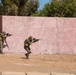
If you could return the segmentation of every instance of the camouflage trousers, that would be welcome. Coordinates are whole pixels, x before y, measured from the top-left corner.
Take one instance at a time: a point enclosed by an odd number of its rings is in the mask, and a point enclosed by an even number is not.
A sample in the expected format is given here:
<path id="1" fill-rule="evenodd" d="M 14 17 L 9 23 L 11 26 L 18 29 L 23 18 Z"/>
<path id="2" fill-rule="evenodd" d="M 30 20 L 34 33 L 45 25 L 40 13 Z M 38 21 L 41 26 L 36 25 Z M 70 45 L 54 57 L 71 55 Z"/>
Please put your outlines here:
<path id="1" fill-rule="evenodd" d="M 3 44 L 0 40 L 0 54 L 3 54 Z"/>
<path id="2" fill-rule="evenodd" d="M 31 50 L 29 46 L 24 46 L 24 49 L 28 52 L 25 54 L 26 58 L 28 58 L 30 53 L 31 53 Z"/>

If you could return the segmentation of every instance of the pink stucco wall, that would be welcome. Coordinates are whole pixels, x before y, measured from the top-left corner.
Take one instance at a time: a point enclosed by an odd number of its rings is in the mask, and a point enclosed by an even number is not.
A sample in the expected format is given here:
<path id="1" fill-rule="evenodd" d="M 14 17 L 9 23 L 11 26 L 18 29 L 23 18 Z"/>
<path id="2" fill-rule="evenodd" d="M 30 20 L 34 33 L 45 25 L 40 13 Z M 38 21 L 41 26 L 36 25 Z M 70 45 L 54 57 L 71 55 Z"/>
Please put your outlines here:
<path id="1" fill-rule="evenodd" d="M 60 18 L 54 17 L 56 18 L 52 17 L 20 17 L 14 16 L 16 17 L 12 16 L 4 16 L 2 17 L 2 21 L 3 31 L 5 31 L 11 33 L 13 36 L 7 38 L 7 42 L 9 46 L 10 50 L 6 47 L 5 47 L 3 51 L 6 52 L 18 52 L 22 53 L 20 52 L 25 52 L 24 48 L 23 47 L 24 40 L 30 36 L 31 35 L 36 38 L 43 39 L 31 45 L 31 50 L 33 54 L 45 54 L 60 53 L 76 54 L 76 18 Z"/>

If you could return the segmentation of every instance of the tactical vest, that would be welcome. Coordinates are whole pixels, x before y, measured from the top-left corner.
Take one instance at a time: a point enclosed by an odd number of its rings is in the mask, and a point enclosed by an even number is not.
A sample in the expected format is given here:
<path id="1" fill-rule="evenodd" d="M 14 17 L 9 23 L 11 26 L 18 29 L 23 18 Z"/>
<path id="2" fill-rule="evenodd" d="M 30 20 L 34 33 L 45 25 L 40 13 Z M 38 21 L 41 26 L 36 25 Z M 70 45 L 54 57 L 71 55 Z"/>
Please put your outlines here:
<path id="1" fill-rule="evenodd" d="M 32 44 L 32 40 L 28 39 L 27 38 L 24 42 L 24 46 L 30 46 Z"/>

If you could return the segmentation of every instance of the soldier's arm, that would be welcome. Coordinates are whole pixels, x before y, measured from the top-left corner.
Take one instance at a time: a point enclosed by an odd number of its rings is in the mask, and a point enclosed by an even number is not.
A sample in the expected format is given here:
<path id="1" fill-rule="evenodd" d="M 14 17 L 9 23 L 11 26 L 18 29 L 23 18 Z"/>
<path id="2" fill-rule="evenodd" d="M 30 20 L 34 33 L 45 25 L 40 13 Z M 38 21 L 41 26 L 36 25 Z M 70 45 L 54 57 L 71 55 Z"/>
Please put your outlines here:
<path id="1" fill-rule="evenodd" d="M 34 43 L 40 40 L 41 39 L 35 39 L 34 37 L 33 42 Z"/>
<path id="2" fill-rule="evenodd" d="M 6 36 L 8 37 L 12 36 L 12 34 L 7 33 Z"/>
<path id="3" fill-rule="evenodd" d="M 6 40 L 5 38 L 6 47 L 7 46 L 9 50 L 10 50 L 10 49 Z"/>

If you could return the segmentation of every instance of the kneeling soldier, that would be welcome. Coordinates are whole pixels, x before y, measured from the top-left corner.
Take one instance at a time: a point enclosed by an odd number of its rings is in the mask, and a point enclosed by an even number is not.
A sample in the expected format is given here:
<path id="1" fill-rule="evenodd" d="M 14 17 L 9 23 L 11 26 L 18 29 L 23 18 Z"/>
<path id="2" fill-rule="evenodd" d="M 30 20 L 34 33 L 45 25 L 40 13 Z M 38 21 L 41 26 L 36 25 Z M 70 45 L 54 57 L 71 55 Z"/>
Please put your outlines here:
<path id="1" fill-rule="evenodd" d="M 36 42 L 40 40 L 38 39 L 36 39 L 31 36 L 29 38 L 24 41 L 24 48 L 27 52 L 25 55 L 27 60 L 28 59 L 29 55 L 31 52 L 30 46 L 31 44 Z"/>

